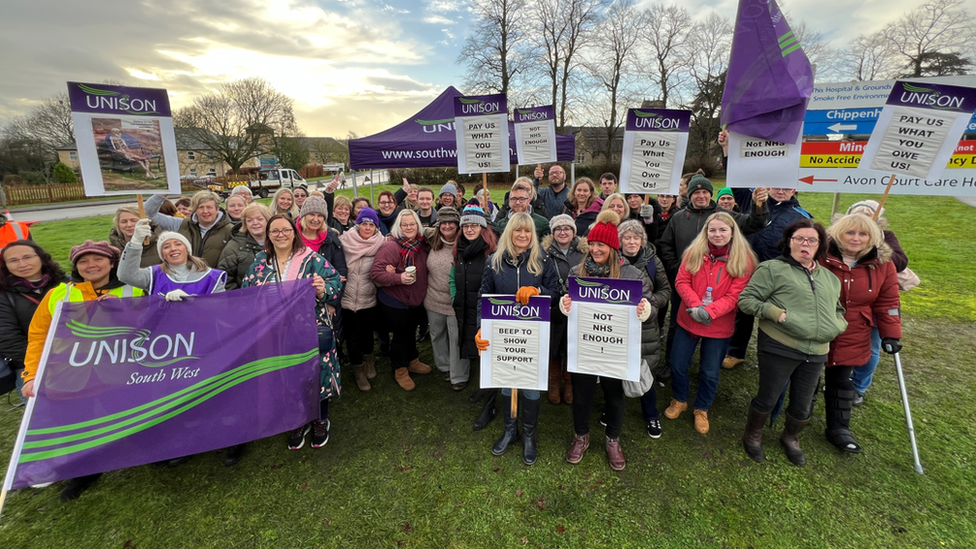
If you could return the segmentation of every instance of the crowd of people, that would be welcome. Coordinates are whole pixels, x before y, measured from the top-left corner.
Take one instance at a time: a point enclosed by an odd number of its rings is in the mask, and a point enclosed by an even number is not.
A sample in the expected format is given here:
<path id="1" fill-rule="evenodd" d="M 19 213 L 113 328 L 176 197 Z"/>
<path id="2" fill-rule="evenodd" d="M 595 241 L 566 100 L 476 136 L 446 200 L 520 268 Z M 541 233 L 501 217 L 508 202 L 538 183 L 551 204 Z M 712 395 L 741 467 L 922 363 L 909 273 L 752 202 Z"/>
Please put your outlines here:
<path id="1" fill-rule="evenodd" d="M 330 436 L 329 404 L 342 394 L 341 369 L 349 370 L 359 391 L 370 391 L 377 374 L 377 354 L 386 355 L 397 386 L 413 392 L 420 376 L 436 371 L 458 393 L 478 381 L 481 355 L 490 345 L 480 332 L 482 294 L 511 294 L 524 304 L 535 294 L 552 298 L 547 399 L 572 406 L 573 436 L 565 460 L 579 464 L 587 450 L 597 386 L 603 391 L 604 409 L 599 411 L 609 467 L 622 471 L 626 464 L 620 442 L 625 403 L 622 380 L 566 371 L 570 276 L 640 280 L 643 294 L 636 311 L 641 324 L 640 354 L 657 380 L 639 399 L 648 437 L 662 436 L 660 415 L 675 421 L 689 408 L 691 365 L 699 349 L 698 385 L 691 409 L 696 432 L 709 433 L 709 411 L 719 391 L 721 371 L 742 364 L 751 338 L 757 337 L 759 385 L 746 415 L 743 448 L 752 459 L 763 461 L 762 430 L 789 396 L 781 442 L 791 463 L 806 464 L 798 436 L 810 419 L 817 389 L 825 384 L 826 438 L 842 452 L 861 452 L 850 426 L 852 406 L 862 403 L 881 350 L 892 354 L 901 349 L 898 273 L 908 267 L 906 256 L 873 201 L 858 202 L 826 228 L 800 207 L 794 189 L 723 189 L 717 193 L 702 172 L 685 174 L 679 195 L 620 194 L 614 173 L 603 174 L 597 183 L 583 176 L 569 186 L 564 168 L 557 164 L 516 181 L 497 205 L 479 184 L 466 199 L 464 187 L 451 180 L 436 191 L 404 182 L 401 190 L 380 192 L 375 210 L 368 198 L 336 196 L 336 181 L 322 190 L 279 189 L 268 206 L 255 202 L 246 187 L 237 187 L 226 201 L 208 190 L 171 203 L 163 194 L 148 198 L 143 219 L 135 206 L 120 206 L 107 240 L 87 240 L 70 250 L 71 272 L 66 274 L 45 250 L 26 236 L 7 243 L 0 256 L 0 354 L 18 371 L 23 398 L 35 396 L 34 381 L 55 303 L 162 294 L 168 301 L 302 278 L 315 288 L 321 371 L 319 417 L 287 434 L 287 448 L 324 447 Z M 519 390 L 518 414 L 507 413 L 512 389 L 480 388 L 470 391 L 469 402 L 482 406 L 472 428 L 483 430 L 502 412 L 502 433 L 489 450 L 500 456 L 521 440 L 523 462 L 530 466 L 538 457 L 537 427 L 542 394 L 534 390 Z M 61 497 L 76 499 L 98 475 L 70 481 Z M 429 333 L 434 368 L 421 361 L 417 342 Z M 655 392 L 671 381 L 670 404 L 660 412 Z M 244 455 L 244 445 L 224 450 L 225 465 L 235 465 Z"/>

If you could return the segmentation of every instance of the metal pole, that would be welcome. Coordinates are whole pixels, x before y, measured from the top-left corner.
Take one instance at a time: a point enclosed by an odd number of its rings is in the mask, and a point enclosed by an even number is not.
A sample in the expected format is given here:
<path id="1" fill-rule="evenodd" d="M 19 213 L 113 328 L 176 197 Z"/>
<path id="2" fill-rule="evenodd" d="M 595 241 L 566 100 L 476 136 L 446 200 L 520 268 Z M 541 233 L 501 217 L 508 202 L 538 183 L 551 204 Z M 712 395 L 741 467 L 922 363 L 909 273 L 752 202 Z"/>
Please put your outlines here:
<path id="1" fill-rule="evenodd" d="M 371 168 L 370 173 L 370 202 L 375 208 L 376 206 L 374 195 L 374 191 L 373 187 L 374 183 L 373 171 Z"/>
<path id="2" fill-rule="evenodd" d="M 569 184 L 571 189 L 573 185 L 574 184 L 576 179 L 575 176 L 575 162 L 571 162 L 571 176 Z"/>
<path id="3" fill-rule="evenodd" d="M 352 181 L 354 193 L 354 197 L 358 197 L 359 196 L 358 192 L 358 188 L 355 175 L 356 175 L 356 173 L 354 169 L 352 172 Z"/>
<path id="4" fill-rule="evenodd" d="M 900 357 L 899 353 L 894 353 L 894 358 L 899 386 L 906 418 L 907 429 L 908 429 L 913 456 L 915 472 L 919 474 L 925 474 L 920 462 L 916 439 L 908 399 Z"/>
<path id="5" fill-rule="evenodd" d="M 831 220 L 834 215 L 838 212 L 840 200 L 840 193 L 834 193 L 833 198 L 831 214 Z"/>

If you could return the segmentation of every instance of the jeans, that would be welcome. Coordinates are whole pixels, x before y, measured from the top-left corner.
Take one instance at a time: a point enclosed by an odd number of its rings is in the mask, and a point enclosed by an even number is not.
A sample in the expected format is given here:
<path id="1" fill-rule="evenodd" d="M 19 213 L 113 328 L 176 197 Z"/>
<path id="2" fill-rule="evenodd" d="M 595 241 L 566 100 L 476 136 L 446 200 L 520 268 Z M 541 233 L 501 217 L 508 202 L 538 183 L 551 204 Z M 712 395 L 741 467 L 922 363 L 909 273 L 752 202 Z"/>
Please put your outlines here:
<path id="1" fill-rule="evenodd" d="M 689 378 L 688 373 L 692 362 L 692 358 L 699 341 L 701 341 L 699 376 L 699 385 L 693 409 L 708 411 L 717 393 L 722 360 L 724 359 L 730 338 L 712 338 L 695 336 L 679 325 L 676 330 L 671 356 L 672 364 L 672 376 L 671 385 L 673 397 L 680 402 L 687 402 L 689 397 Z"/>
<path id="2" fill-rule="evenodd" d="M 641 396 L 640 401 L 642 413 L 645 422 L 659 419 L 659 413 L 657 407 L 657 401 L 655 388 L 652 385 L 651 389 Z"/>
<path id="3" fill-rule="evenodd" d="M 678 327 L 677 320 L 677 313 L 682 304 L 680 296 L 677 291 L 672 291 L 670 304 L 671 310 L 669 322 L 669 326 L 667 335 L 665 356 L 666 362 L 666 366 L 662 369 L 669 374 L 665 378 L 670 377 L 670 370 L 672 363 L 672 350 L 674 343 L 675 334 Z M 673 283 L 671 288 L 674 288 Z"/>
<path id="4" fill-rule="evenodd" d="M 519 390 L 520 395 L 529 400 L 539 400 L 541 393 L 537 390 Z M 502 396 L 510 397 L 512 389 L 502 389 L 501 392 Z"/>
<path id="5" fill-rule="evenodd" d="M 353 365 L 363 365 L 363 356 L 373 354 L 374 344 L 373 332 L 376 307 L 355 311 L 343 309 L 344 329 L 344 335 L 348 352 L 349 362 Z"/>
<path id="6" fill-rule="evenodd" d="M 421 319 L 426 317 L 425 310 L 422 306 L 399 309 L 380 303 L 380 311 L 392 332 L 390 343 L 390 363 L 394 371 L 401 368 L 407 368 L 412 360 L 419 358 L 416 342 L 416 333 Z"/>
<path id="7" fill-rule="evenodd" d="M 427 310 L 427 317 L 434 361 L 438 370 L 443 373 L 451 372 L 451 381 L 455 383 L 467 381 L 467 377 L 455 379 L 452 372 L 456 370 L 459 359 L 459 351 L 457 318 L 453 315 L 446 315 Z"/>
<path id="8" fill-rule="evenodd" d="M 589 429 L 592 406 L 595 397 L 598 378 L 604 394 L 606 419 L 607 421 L 606 436 L 615 440 L 619 438 L 622 427 L 624 408 L 624 396 L 621 379 L 602 377 L 593 375 L 572 373 L 573 393 L 572 409 L 575 435 L 582 436 L 589 434 Z"/>
<path id="9" fill-rule="evenodd" d="M 755 317 L 737 310 L 735 317 L 735 326 L 733 335 L 731 339 L 727 353 L 729 356 L 740 359 L 744 359 L 746 354 L 749 342 L 752 337 Z"/>
<path id="10" fill-rule="evenodd" d="M 851 378 L 853 382 L 855 390 L 863 394 L 871 386 L 873 379 L 873 374 L 880 361 L 881 343 L 880 335 L 877 327 L 871 328 L 871 356 L 867 364 L 854 368 Z"/>
<path id="11" fill-rule="evenodd" d="M 793 418 L 800 421 L 808 420 L 812 414 L 813 398 L 818 388 L 821 374 L 824 368 L 824 362 L 812 362 L 770 353 L 761 346 L 758 350 L 759 384 L 758 394 L 753 398 L 751 404 L 752 408 L 761 413 L 771 413 L 788 382 L 789 384 L 789 405 L 786 412 Z"/>

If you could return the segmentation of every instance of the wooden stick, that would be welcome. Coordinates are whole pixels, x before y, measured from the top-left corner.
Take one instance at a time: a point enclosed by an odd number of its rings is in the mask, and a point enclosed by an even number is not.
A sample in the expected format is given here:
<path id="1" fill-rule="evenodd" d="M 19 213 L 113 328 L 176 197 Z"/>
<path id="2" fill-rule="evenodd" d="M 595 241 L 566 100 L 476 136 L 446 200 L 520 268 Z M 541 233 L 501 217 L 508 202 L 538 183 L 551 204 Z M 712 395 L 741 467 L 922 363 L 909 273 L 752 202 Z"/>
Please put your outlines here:
<path id="1" fill-rule="evenodd" d="M 511 413 L 510 417 L 514 419 L 518 417 L 517 411 L 518 405 L 518 396 L 517 398 L 518 390 L 516 389 L 512 389 L 510 409 L 510 413 Z"/>
<path id="2" fill-rule="evenodd" d="M 483 196 L 481 202 L 482 208 L 487 216 L 489 214 L 488 209 L 488 197 L 489 191 L 487 185 L 487 174 L 483 172 Z M 463 204 L 462 207 L 463 210 Z"/>
<path id="3" fill-rule="evenodd" d="M 137 194 L 137 201 L 139 218 L 142 219 L 146 218 L 146 214 L 145 212 L 143 198 L 142 194 Z M 147 237 L 144 241 L 144 245 L 149 245 L 151 237 Z"/>
<path id="4" fill-rule="evenodd" d="M 878 207 L 875 211 L 872 217 L 872 220 L 877 221 L 880 215 L 881 210 L 883 207 L 895 180 L 896 174 L 892 174 L 892 175 L 881 199 Z"/>

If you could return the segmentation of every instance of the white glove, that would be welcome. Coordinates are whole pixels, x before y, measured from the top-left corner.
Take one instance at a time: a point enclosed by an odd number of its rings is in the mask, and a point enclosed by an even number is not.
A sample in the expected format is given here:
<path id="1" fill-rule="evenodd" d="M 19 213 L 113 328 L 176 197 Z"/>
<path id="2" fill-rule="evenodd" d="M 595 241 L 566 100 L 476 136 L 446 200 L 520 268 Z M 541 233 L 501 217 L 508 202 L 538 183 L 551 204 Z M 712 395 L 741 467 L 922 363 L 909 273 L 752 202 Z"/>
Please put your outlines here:
<path id="1" fill-rule="evenodd" d="M 566 300 L 571 298 L 568 296 L 564 296 L 559 299 L 559 308 L 562 313 L 567 316 L 569 315 L 571 306 L 571 299 L 570 301 L 570 305 L 568 308 L 566 305 Z"/>
<path id="2" fill-rule="evenodd" d="M 189 297 L 190 295 L 180 289 L 175 289 L 165 294 L 165 300 L 169 302 L 178 302 L 183 301 L 184 297 Z"/>
<path id="3" fill-rule="evenodd" d="M 654 214 L 653 210 L 653 206 L 649 205 L 642 205 L 639 214 L 640 218 L 648 219 L 652 219 Z"/>
<path id="4" fill-rule="evenodd" d="M 152 230 L 150 226 L 150 219 L 141 219 L 137 221 L 132 237 L 130 241 L 134 244 L 141 246 L 143 245 L 144 241 L 152 236 Z"/>
<path id="5" fill-rule="evenodd" d="M 643 323 L 651 316 L 652 311 L 653 307 L 646 298 L 642 298 L 641 302 L 645 303 L 642 311 L 642 314 L 638 315 L 638 320 Z"/>

